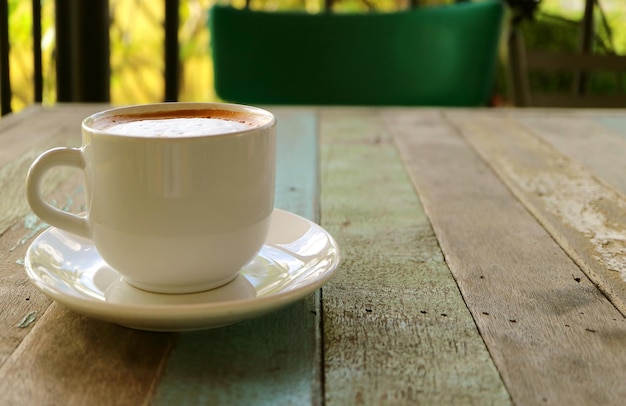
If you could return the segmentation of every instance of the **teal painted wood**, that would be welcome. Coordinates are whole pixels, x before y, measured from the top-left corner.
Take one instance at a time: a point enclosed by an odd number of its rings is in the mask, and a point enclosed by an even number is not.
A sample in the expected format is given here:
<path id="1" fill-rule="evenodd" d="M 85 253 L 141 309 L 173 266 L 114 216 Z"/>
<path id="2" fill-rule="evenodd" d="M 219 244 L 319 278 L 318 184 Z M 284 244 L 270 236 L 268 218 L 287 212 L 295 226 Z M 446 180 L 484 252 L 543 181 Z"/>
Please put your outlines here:
<path id="1" fill-rule="evenodd" d="M 594 176 L 598 177 L 623 193 L 626 193 L 626 161 L 623 154 L 626 149 L 626 114 L 615 114 L 608 116 L 601 113 L 583 114 L 573 114 L 567 111 L 561 111 L 548 114 L 539 110 L 533 114 L 514 116 L 521 121 L 523 125 L 555 148 L 591 170 Z"/>
<path id="2" fill-rule="evenodd" d="M 321 358 L 319 317 L 319 296 L 315 294 L 282 310 L 263 317 L 220 329 L 180 334 L 166 366 L 161 382 L 157 387 L 152 404 L 157 405 L 217 404 L 242 405 L 321 404 L 321 381 L 320 374 Z M 319 222 L 317 154 L 317 135 L 315 114 L 310 112 L 277 109 L 278 127 L 276 206 Z"/>
<path id="3" fill-rule="evenodd" d="M 622 115 L 618 116 L 616 115 L 606 116 L 602 115 L 598 115 L 595 120 L 626 138 L 626 115 Z"/>
<path id="4" fill-rule="evenodd" d="M 276 195 L 275 206 L 290 211 L 308 218 L 319 223 L 319 203 L 318 156 L 317 121 L 316 114 L 311 109 L 303 110 L 283 110 L 270 108 L 277 116 L 278 123 L 277 166 Z"/>
<path id="5" fill-rule="evenodd" d="M 437 240 L 392 139 L 390 124 L 383 121 L 382 110 L 350 109 L 322 110 L 320 137 L 322 224 L 338 241 L 344 259 L 339 272 L 323 289 L 325 406 L 377 405 L 510 405 L 510 400 L 443 256 Z M 409 110 L 404 118 L 422 121 L 403 126 L 405 131 L 436 139 L 440 137 L 434 124 L 440 120 L 438 114 Z M 440 155 L 442 163 L 452 158 Z"/>

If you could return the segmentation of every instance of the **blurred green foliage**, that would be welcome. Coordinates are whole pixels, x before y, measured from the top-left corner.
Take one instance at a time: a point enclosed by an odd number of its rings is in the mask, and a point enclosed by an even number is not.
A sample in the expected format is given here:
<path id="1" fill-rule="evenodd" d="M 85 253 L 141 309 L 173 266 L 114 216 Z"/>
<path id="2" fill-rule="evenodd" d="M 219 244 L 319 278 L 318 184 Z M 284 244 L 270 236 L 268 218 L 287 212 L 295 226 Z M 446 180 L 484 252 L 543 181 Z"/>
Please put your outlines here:
<path id="1" fill-rule="evenodd" d="M 13 110 L 17 111 L 33 101 L 33 74 L 32 15 L 31 2 L 20 0 L 8 0 L 9 18 L 10 64 L 11 83 L 13 94 Z M 42 0 L 42 66 L 45 76 L 52 79 L 44 82 L 44 94 L 54 94 L 54 68 L 52 56 L 54 47 L 54 26 L 53 0 Z"/>
<path id="2" fill-rule="evenodd" d="M 542 7 L 533 20 L 526 20 L 521 26 L 527 48 L 532 49 L 575 53 L 579 52 L 580 46 L 581 31 L 579 22 L 582 17 L 580 12 L 563 12 L 551 6 Z M 596 35 L 593 42 L 593 52 L 597 54 L 626 54 L 626 37 L 624 33 L 626 19 L 626 5 L 620 8 L 613 8 L 610 13 L 605 13 L 610 32 L 605 29 L 602 23 L 602 17 L 597 11 L 594 15 L 594 25 L 596 29 Z M 574 72 L 557 72 L 551 73 L 530 71 L 529 78 L 531 89 L 540 89 L 545 92 L 567 92 L 571 90 L 575 82 Z M 588 91 L 593 94 L 605 94 L 623 92 L 626 88 L 626 74 L 611 72 L 596 71 L 589 74 Z"/>
<path id="3" fill-rule="evenodd" d="M 163 45 L 164 0 L 109 0 L 111 15 L 110 37 L 111 101 L 115 104 L 129 104 L 161 101 L 163 97 L 164 50 Z M 206 26 L 207 11 L 214 0 L 181 0 L 180 12 L 181 26 L 179 31 L 182 74 L 180 100 L 214 100 L 215 96 L 212 87 L 212 69 L 209 54 L 208 30 Z M 10 73 L 13 93 L 12 106 L 15 112 L 33 102 L 32 19 L 31 2 L 23 0 L 9 0 Z M 55 44 L 54 13 L 54 0 L 41 0 L 42 10 L 42 50 L 44 85 L 43 104 L 52 104 L 56 101 L 54 48 Z"/>

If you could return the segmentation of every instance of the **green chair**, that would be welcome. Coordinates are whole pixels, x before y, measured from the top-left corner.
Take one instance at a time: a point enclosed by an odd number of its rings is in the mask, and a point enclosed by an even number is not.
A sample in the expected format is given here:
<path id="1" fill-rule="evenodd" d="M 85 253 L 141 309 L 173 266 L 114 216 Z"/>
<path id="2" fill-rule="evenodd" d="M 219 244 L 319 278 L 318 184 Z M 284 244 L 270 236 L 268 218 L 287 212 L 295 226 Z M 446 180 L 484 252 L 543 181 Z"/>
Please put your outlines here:
<path id="1" fill-rule="evenodd" d="M 214 68 L 214 81 L 217 95 L 227 101 L 254 104 L 379 105 L 481 106 L 487 103 L 492 93 L 503 10 L 500 0 L 488 0 L 480 3 L 461 3 L 448 6 L 426 7 L 391 13 L 334 14 L 330 13 L 312 14 L 289 12 L 260 12 L 217 5 L 211 8 L 209 20 Z"/>

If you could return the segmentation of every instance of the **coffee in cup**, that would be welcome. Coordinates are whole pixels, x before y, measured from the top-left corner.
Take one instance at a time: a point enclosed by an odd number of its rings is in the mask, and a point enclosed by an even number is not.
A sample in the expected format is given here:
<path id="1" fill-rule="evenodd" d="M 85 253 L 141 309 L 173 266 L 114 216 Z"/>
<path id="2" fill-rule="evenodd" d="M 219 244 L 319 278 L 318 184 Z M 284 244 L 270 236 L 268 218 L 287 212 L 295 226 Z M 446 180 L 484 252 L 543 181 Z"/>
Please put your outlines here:
<path id="1" fill-rule="evenodd" d="M 236 277 L 238 271 L 254 258 L 263 245 L 268 232 L 274 201 L 275 165 L 275 118 L 270 112 L 253 107 L 219 103 L 164 103 L 117 108 L 94 114 L 82 122 L 82 148 L 56 148 L 43 153 L 32 165 L 27 177 L 27 197 L 33 212 L 50 225 L 92 240 L 104 260 L 123 276 L 128 283 L 141 289 L 163 293 L 189 293 L 211 289 L 227 283 Z M 40 185 L 47 170 L 56 165 L 74 166 L 83 170 L 88 213 L 82 216 L 62 211 L 45 202 L 41 196 Z"/>

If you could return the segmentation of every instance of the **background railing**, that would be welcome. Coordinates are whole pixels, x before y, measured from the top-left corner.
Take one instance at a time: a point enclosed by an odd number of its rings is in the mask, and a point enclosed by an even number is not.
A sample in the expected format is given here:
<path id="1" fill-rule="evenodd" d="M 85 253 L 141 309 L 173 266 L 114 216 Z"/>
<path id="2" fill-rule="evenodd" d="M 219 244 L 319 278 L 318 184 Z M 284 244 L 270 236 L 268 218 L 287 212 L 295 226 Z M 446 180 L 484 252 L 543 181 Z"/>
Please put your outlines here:
<path id="1" fill-rule="evenodd" d="M 63 92 L 57 93 L 58 80 L 78 81 L 85 78 L 68 69 L 56 67 L 63 57 L 63 46 L 79 39 L 74 33 L 64 34 L 62 28 L 71 28 L 68 24 L 56 21 L 55 8 L 58 4 L 67 12 L 71 11 L 75 17 L 80 6 L 101 10 L 101 16 L 106 17 L 107 10 L 98 7 L 99 2 L 108 3 L 109 63 L 99 62 L 94 71 L 87 69 L 83 71 L 96 76 L 97 69 L 109 67 L 108 86 L 105 79 L 87 83 L 91 86 L 101 85 L 107 88 L 110 101 L 115 104 L 145 103 L 166 100 L 182 100 L 205 101 L 216 100 L 212 80 L 212 63 L 209 50 L 209 35 L 206 23 L 208 8 L 217 0 L 79 0 L 6 0 L 0 2 L 0 66 L 7 66 L 11 69 L 0 69 L 0 89 L 11 90 L 0 102 L 4 113 L 10 106 L 14 112 L 33 102 L 51 104 L 64 99 L 75 100 L 81 95 L 74 90 L 65 98 Z M 391 11 L 417 5 L 427 5 L 453 2 L 457 0 L 335 0 L 330 2 L 335 12 L 379 10 Z M 620 54 L 626 54 L 626 2 L 622 0 L 601 0 L 613 30 L 615 51 Z M 250 0 L 251 8 L 271 10 L 298 9 L 310 12 L 323 12 L 329 5 L 329 0 Z M 543 0 L 541 6 L 553 14 L 562 14 L 573 20 L 581 20 L 583 0 Z M 529 42 L 558 41 L 555 35 L 532 34 L 530 27 L 526 36 Z M 218 0 L 243 8 L 247 0 Z M 96 27 L 97 18 L 88 12 L 86 19 Z M 576 41 L 576 35 L 568 35 L 562 41 Z M 63 90 L 71 89 L 71 85 L 62 85 Z M 73 19 L 72 15 L 65 15 L 66 21 Z M 546 21 L 538 18 L 537 22 L 542 24 Z M 72 58 L 83 58 L 74 53 Z M 529 26 L 540 26 L 531 22 Z"/>
<path id="2" fill-rule="evenodd" d="M 135 0 L 31 0 L 9 0 L 1 2 L 0 13 L 0 54 L 5 60 L 0 62 L 0 88 L 5 99 L 1 100 L 3 115 L 10 110 L 16 111 L 33 102 L 54 103 L 58 101 L 110 101 L 116 104 L 138 103 L 180 99 L 189 100 L 214 100 L 206 18 L 207 11 L 214 0 L 165 0 L 157 1 Z"/>

